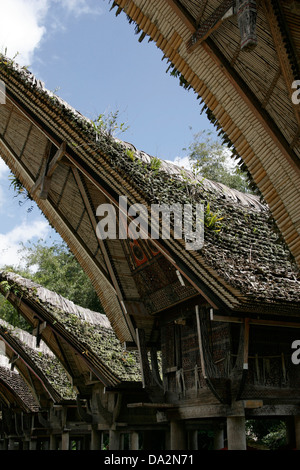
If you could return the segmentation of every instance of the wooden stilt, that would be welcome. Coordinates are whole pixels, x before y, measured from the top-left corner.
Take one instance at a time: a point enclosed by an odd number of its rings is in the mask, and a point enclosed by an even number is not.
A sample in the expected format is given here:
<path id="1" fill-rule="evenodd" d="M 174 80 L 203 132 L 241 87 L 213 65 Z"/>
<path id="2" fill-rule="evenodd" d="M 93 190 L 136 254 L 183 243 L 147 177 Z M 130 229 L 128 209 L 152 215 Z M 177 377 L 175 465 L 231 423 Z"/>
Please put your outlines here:
<path id="1" fill-rule="evenodd" d="M 118 431 L 110 429 L 109 434 L 109 450 L 120 450 L 120 434 Z"/>
<path id="2" fill-rule="evenodd" d="M 100 450 L 101 448 L 101 432 L 95 429 L 92 429 L 91 434 L 91 442 L 90 449 L 93 450 Z"/>
<path id="3" fill-rule="evenodd" d="M 139 434 L 136 432 L 132 432 L 130 438 L 130 444 L 131 450 L 139 450 Z"/>
<path id="4" fill-rule="evenodd" d="M 246 443 L 245 422 L 245 418 L 242 416 L 227 416 L 227 430 L 228 450 L 246 450 Z"/>
<path id="5" fill-rule="evenodd" d="M 185 450 L 186 448 L 186 435 L 184 427 L 184 423 L 180 421 L 171 421 L 170 426 L 170 431 L 171 449 L 169 450 Z"/>

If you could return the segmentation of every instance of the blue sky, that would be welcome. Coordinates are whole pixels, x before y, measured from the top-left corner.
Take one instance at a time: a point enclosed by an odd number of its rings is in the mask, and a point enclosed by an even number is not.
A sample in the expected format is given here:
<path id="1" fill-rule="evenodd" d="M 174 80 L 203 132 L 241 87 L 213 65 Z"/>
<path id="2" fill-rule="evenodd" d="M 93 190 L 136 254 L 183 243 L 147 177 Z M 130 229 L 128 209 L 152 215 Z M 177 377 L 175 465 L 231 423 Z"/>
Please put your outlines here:
<path id="1" fill-rule="evenodd" d="M 192 140 L 193 133 L 206 129 L 214 130 L 205 115 L 201 115 L 201 108 L 195 94 L 180 87 L 178 80 L 166 73 L 168 64 L 160 50 L 146 38 L 140 44 L 134 30 L 134 26 L 127 21 L 125 14 L 115 17 L 115 10 L 111 11 L 109 0 L 0 0 L 1 9 L 0 26 L 0 51 L 13 58 L 18 52 L 15 60 L 30 69 L 39 79 L 43 80 L 48 89 L 54 91 L 85 116 L 94 119 L 101 113 L 119 111 L 119 119 L 129 126 L 127 132 L 119 137 L 133 144 L 136 148 L 163 159 L 185 163 L 185 154 L 183 150 Z M 20 206 L 9 186 L 9 172 L 0 160 L 0 267 L 8 263 L 16 265 L 19 261 L 18 249 L 20 242 L 35 241 L 41 237 L 50 242 L 57 237 L 37 207 L 27 213 L 28 204 Z"/>

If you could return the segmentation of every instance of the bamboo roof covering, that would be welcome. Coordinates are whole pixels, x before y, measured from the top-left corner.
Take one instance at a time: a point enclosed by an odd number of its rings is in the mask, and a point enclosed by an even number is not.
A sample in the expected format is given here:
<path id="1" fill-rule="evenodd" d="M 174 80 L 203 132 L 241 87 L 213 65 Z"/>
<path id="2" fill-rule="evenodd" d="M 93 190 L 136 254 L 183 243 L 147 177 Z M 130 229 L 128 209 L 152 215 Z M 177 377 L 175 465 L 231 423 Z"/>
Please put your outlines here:
<path id="1" fill-rule="evenodd" d="M 77 389 L 83 394 L 86 389 L 85 383 L 91 383 L 91 373 L 106 386 L 113 386 L 122 382 L 139 382 L 141 378 L 137 353 L 125 351 L 116 336 L 106 316 L 101 313 L 95 312 L 76 305 L 71 301 L 27 279 L 13 273 L 1 272 L 0 277 L 0 290 L 34 328 L 35 337 L 18 331 L 18 333 L 30 337 L 32 342 L 39 343 L 40 337 L 48 346 L 47 356 L 55 357 L 55 363 L 60 360 Z M 54 370 L 61 370 L 55 365 Z M 50 370 L 54 369 L 52 364 Z"/>
<path id="2" fill-rule="evenodd" d="M 18 408 L 25 412 L 36 412 L 40 409 L 28 386 L 20 374 L 16 370 L 12 371 L 10 364 L 8 360 L 5 356 L 0 356 L 0 403 L 8 407 L 13 407 Z"/>
<path id="3" fill-rule="evenodd" d="M 27 332 L 15 327 L 0 319 L 0 336 L 1 340 L 5 345 L 5 352 L 13 368 L 16 368 L 18 372 L 27 385 L 32 395 L 32 402 L 35 397 L 35 405 L 42 406 L 50 400 L 56 403 L 61 403 L 65 400 L 74 400 L 76 397 L 70 380 L 61 364 L 48 347 L 42 342 L 37 348 L 36 343 L 36 338 Z M 21 379 L 15 379 L 19 383 Z"/>
<path id="4" fill-rule="evenodd" d="M 237 191 L 193 175 L 169 163 L 161 162 L 159 168 L 155 168 L 154 158 L 130 144 L 115 139 L 103 132 L 96 133 L 91 122 L 58 97 L 49 92 L 40 81 L 29 72 L 3 57 L 0 66 L 0 79 L 6 84 L 6 104 L 0 106 L 0 155 L 36 202 L 53 227 L 58 231 L 91 279 L 111 325 L 121 343 L 136 341 L 136 329 L 144 329 L 149 343 L 158 341 L 156 326 L 160 313 L 189 299 L 203 299 L 214 308 L 227 312 L 247 312 L 295 317 L 299 313 L 300 289 L 299 270 L 286 243 L 281 238 L 269 207 L 256 196 Z M 152 203 L 180 204 L 200 202 L 208 203 L 212 213 L 222 218 L 221 231 L 206 228 L 204 247 L 197 251 L 186 250 L 185 239 L 113 239 L 99 240 L 96 231 L 97 222 L 96 209 L 101 203 L 110 203 L 117 208 L 119 195 L 127 197 L 128 205 L 139 203 L 150 209 Z"/>
<path id="5" fill-rule="evenodd" d="M 299 2 L 292 0 L 261 0 L 249 2 L 244 1 L 196 0 L 118 0 L 111 3 L 117 15 L 124 11 L 130 21 L 135 23 L 141 40 L 145 37 L 154 42 L 180 77 L 182 83 L 192 88 L 203 103 L 209 117 L 222 131 L 226 140 L 230 142 L 264 197 L 286 242 L 299 265 L 300 255 L 300 104 L 294 103 L 292 99 L 294 81 L 300 80 L 300 17 Z M 243 48 L 237 13 L 238 6 L 256 10 L 255 48 Z"/>

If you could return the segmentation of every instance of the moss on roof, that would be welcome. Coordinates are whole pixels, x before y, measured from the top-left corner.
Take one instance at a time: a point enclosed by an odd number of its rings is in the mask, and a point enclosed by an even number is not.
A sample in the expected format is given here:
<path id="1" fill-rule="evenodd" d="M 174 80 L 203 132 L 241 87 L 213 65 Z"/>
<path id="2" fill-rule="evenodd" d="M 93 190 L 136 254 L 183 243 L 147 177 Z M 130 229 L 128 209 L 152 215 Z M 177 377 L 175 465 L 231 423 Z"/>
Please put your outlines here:
<path id="1" fill-rule="evenodd" d="M 137 352 L 129 352 L 124 349 L 115 334 L 106 316 L 101 313 L 96 312 L 77 306 L 71 301 L 37 284 L 30 280 L 13 273 L 2 271 L 0 274 L 0 283 L 7 283 L 6 288 L 10 290 L 23 299 L 29 299 L 37 304 L 51 315 L 53 324 L 58 323 L 79 342 L 82 349 L 83 354 L 93 353 L 120 381 L 141 381 L 140 366 Z"/>
<path id="2" fill-rule="evenodd" d="M 36 338 L 26 332 L 12 326 L 0 319 L 0 329 L 6 336 L 10 335 L 13 339 L 20 347 L 24 352 L 34 363 L 41 376 L 45 378 L 48 382 L 64 400 L 76 399 L 76 394 L 68 377 L 65 370 L 59 361 L 44 344 L 39 348 L 34 347 L 34 343 L 36 342 Z"/>
<path id="3" fill-rule="evenodd" d="M 36 412 L 40 409 L 27 385 L 24 381 L 21 375 L 15 371 L 11 371 L 10 368 L 0 365 L 0 380 L 5 384 L 12 389 L 24 404 L 29 411 Z"/>

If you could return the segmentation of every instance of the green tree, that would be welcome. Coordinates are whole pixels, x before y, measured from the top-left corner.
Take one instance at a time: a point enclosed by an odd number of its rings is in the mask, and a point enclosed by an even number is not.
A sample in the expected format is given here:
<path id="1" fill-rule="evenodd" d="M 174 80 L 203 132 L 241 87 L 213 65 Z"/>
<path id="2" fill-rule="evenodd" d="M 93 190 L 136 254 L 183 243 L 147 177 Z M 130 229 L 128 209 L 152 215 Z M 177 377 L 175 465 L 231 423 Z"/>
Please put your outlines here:
<path id="1" fill-rule="evenodd" d="M 29 277 L 35 282 L 71 300 L 76 304 L 95 311 L 103 311 L 98 297 L 89 279 L 73 255 L 68 248 L 65 242 L 54 243 L 49 247 L 42 239 L 33 244 L 22 245 L 23 257 L 25 264 L 25 271 L 24 276 Z"/>
<path id="2" fill-rule="evenodd" d="M 76 304 L 94 311 L 103 312 L 102 306 L 91 282 L 81 267 L 64 242 L 58 243 L 54 243 L 49 247 L 42 239 L 33 244 L 29 243 L 20 247 L 25 268 L 14 268 L 7 266 L 3 269 L 19 274 L 24 277 L 28 278 L 48 289 L 53 291 L 72 301 Z M 6 299 L 0 295 L 0 317 L 13 325 L 24 329 L 28 329 L 28 325 Z"/>
<path id="3" fill-rule="evenodd" d="M 233 160 L 232 153 L 228 147 L 224 146 L 219 138 L 214 136 L 211 131 L 201 131 L 195 134 L 194 134 L 192 143 L 184 150 L 188 152 L 188 157 L 194 173 L 213 181 L 222 183 L 229 187 L 245 192 L 251 192 L 248 182 L 247 176 Z"/>

